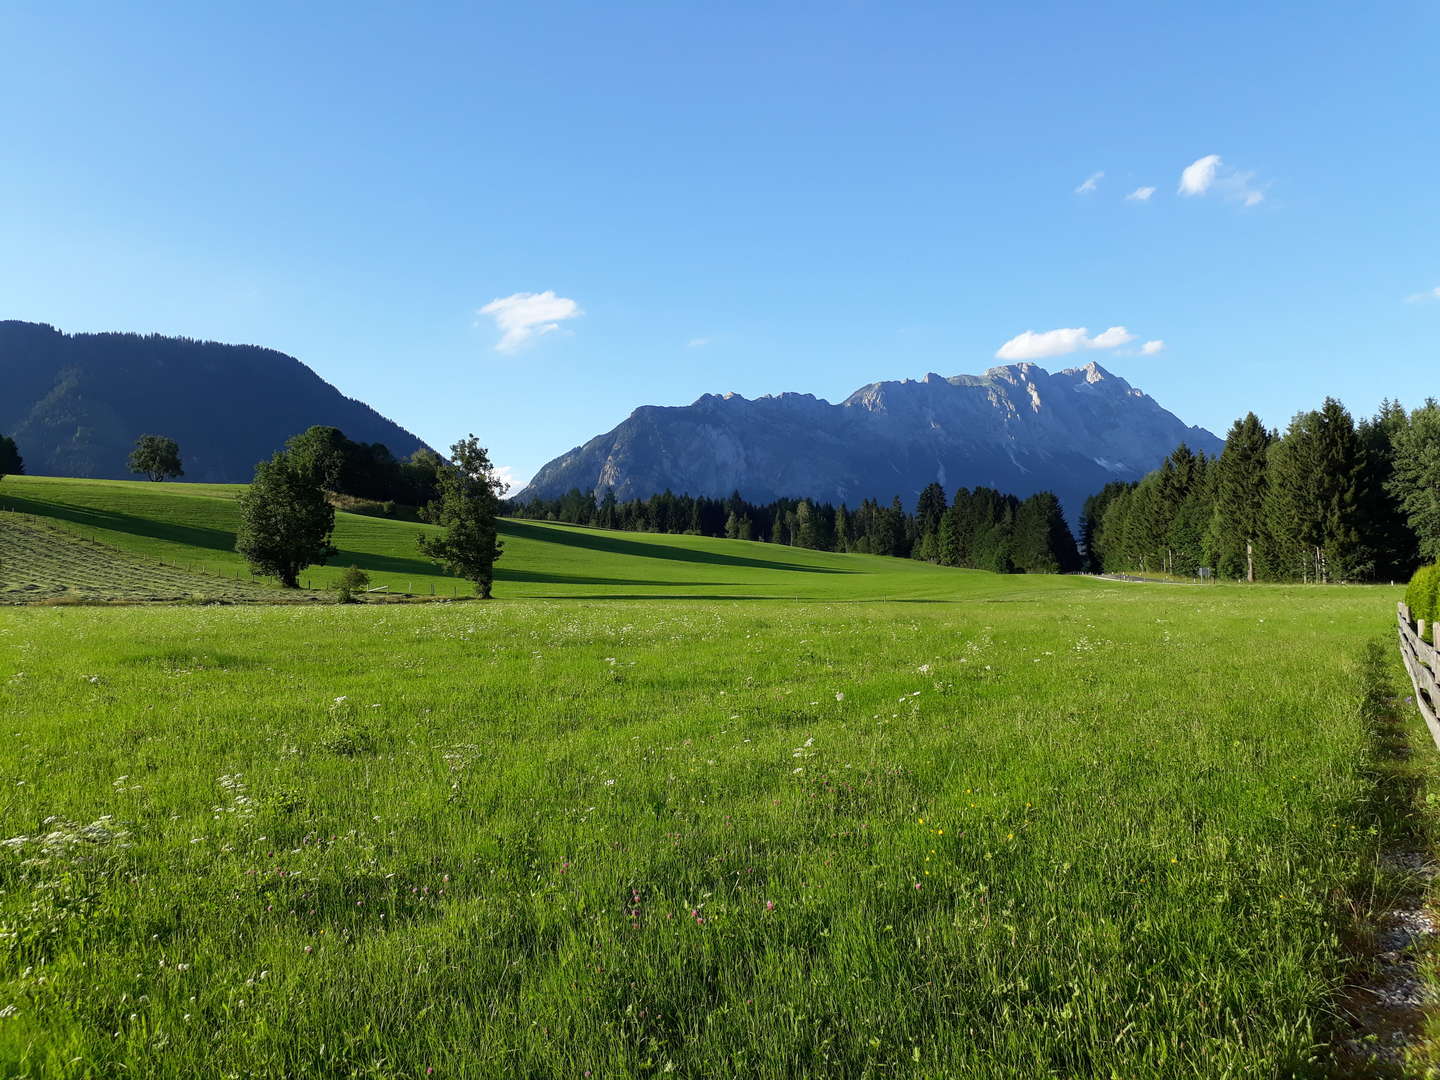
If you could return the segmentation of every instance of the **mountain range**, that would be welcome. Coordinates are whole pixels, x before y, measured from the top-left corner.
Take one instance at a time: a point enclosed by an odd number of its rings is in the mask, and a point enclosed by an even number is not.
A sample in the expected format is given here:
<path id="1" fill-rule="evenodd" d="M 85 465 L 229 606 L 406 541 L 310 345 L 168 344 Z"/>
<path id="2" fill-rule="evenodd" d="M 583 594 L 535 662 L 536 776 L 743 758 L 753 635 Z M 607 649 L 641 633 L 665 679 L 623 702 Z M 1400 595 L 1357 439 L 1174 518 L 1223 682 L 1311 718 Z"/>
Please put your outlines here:
<path id="1" fill-rule="evenodd" d="M 554 498 L 575 488 L 600 495 L 609 487 L 621 501 L 665 491 L 720 497 L 737 490 L 751 502 L 802 496 L 854 506 L 867 497 L 887 502 L 898 494 L 909 507 L 932 480 L 946 488 L 988 486 L 1023 497 L 1041 490 L 1055 491 L 1073 518 L 1085 498 L 1111 480 L 1138 480 L 1180 444 L 1215 455 L 1224 445 L 1212 432 L 1187 425 L 1143 392 L 1094 362 L 1052 374 L 1031 362 L 995 367 L 978 376 L 928 374 L 922 379 L 871 383 L 836 405 L 808 394 L 787 393 L 750 400 L 735 394 L 706 394 L 687 407 L 639 407 L 622 424 L 544 465 L 518 498 Z"/>
<path id="2" fill-rule="evenodd" d="M 600 495 L 610 488 L 621 501 L 662 492 L 723 497 L 735 491 L 754 503 L 795 496 L 851 505 L 900 495 L 908 507 L 932 480 L 946 488 L 987 486 L 1022 497 L 1046 489 L 1058 494 L 1073 519 L 1086 497 L 1113 479 L 1138 480 L 1180 443 L 1217 455 L 1222 442 L 1207 430 L 1186 425 L 1150 397 L 1096 363 L 1052 373 L 1029 362 L 966 375 L 871 383 L 836 405 L 808 394 L 787 393 L 750 400 L 735 394 L 706 394 L 687 407 L 640 406 L 618 426 L 546 464 L 517 498 L 555 498 L 575 489 Z M 139 434 L 162 434 L 180 442 L 187 481 L 242 482 L 291 436 L 315 424 L 336 426 L 357 442 L 382 443 L 400 459 L 425 446 L 419 437 L 335 388 L 294 357 L 263 347 L 128 333 L 67 334 L 39 322 L 0 321 L 0 432 L 15 438 L 30 473 L 103 478 L 128 478 L 127 456 Z"/>
<path id="3" fill-rule="evenodd" d="M 384 443 L 395 456 L 405 458 L 425 444 L 417 437 L 362 402 L 347 397 L 294 357 L 271 349 L 173 337 L 117 333 L 65 334 L 46 324 L 0 320 L 0 432 L 14 438 L 31 474 L 123 479 L 132 477 L 125 462 L 138 435 L 150 433 L 172 437 L 180 444 L 187 481 L 248 482 L 258 461 L 268 458 L 287 438 L 315 424 L 335 426 L 356 442 Z"/>

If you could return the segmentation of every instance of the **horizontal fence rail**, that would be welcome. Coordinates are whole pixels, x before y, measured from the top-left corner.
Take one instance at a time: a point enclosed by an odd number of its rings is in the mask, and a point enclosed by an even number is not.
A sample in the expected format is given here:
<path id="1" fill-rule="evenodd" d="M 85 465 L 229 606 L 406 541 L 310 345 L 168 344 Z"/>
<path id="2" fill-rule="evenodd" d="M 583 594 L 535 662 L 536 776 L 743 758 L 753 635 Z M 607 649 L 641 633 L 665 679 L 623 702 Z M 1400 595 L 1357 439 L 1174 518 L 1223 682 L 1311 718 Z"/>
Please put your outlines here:
<path id="1" fill-rule="evenodd" d="M 1440 747 L 1440 686 L 1436 684 L 1440 673 L 1440 651 L 1424 640 L 1425 624 L 1423 619 L 1417 625 L 1413 622 L 1407 605 L 1400 601 L 1397 613 L 1400 651 L 1414 688 L 1415 701 L 1438 747 Z"/>

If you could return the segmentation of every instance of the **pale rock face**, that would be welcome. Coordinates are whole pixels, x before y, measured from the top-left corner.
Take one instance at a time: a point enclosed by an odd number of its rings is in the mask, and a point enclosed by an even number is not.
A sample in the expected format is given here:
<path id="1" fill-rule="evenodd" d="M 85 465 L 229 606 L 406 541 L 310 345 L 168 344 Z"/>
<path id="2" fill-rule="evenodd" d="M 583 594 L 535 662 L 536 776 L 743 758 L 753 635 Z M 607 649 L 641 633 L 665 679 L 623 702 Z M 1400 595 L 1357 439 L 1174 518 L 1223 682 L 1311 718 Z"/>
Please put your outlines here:
<path id="1" fill-rule="evenodd" d="M 1052 374 L 1032 363 L 993 367 L 982 376 L 927 374 L 923 379 L 873 383 L 838 404 L 793 392 L 750 400 L 734 394 L 707 394 L 685 408 L 641 407 L 617 427 L 545 465 L 519 498 L 558 496 L 575 487 L 602 495 L 608 486 L 621 501 L 663 491 L 721 497 L 737 490 L 752 502 L 799 496 L 854 505 L 866 497 L 885 502 L 898 493 L 909 506 L 929 482 L 969 487 L 988 486 L 1023 497 L 1043 489 L 1057 492 L 1073 520 L 1085 497 L 1113 479 L 1138 480 L 1183 441 L 1195 450 L 1218 455 L 1222 442 L 1205 429 L 1189 427 L 1138 389 L 1093 362 Z"/>

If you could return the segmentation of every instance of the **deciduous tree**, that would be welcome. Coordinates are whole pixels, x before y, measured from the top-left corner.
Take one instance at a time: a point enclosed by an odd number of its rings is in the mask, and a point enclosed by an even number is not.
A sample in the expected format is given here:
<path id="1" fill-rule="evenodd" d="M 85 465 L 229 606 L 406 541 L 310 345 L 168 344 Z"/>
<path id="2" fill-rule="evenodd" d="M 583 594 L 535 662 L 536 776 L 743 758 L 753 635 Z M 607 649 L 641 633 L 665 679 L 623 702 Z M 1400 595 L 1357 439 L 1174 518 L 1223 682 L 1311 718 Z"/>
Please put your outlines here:
<path id="1" fill-rule="evenodd" d="M 258 465 L 251 484 L 240 497 L 241 522 L 235 547 L 258 573 L 276 577 L 285 588 L 298 588 L 300 572 L 310 565 L 322 564 L 337 550 L 329 543 L 334 527 L 334 512 L 315 474 L 282 451 Z"/>
<path id="2" fill-rule="evenodd" d="M 422 535 L 418 542 L 421 551 L 438 561 L 451 572 L 474 583 L 480 598 L 491 598 L 495 562 L 503 553 L 503 544 L 498 535 L 498 517 L 501 498 L 508 487 L 499 477 L 485 450 L 473 434 L 452 446 L 450 462 L 441 469 L 437 477 L 438 497 L 425 508 L 422 518 L 444 530 L 437 536 Z"/>
<path id="3" fill-rule="evenodd" d="M 144 474 L 152 481 L 158 482 L 183 476 L 183 469 L 178 444 L 171 438 L 146 433 L 138 439 L 128 459 L 128 467 L 131 472 Z"/>
<path id="4" fill-rule="evenodd" d="M 23 461 L 13 437 L 0 435 L 0 479 L 7 475 L 23 475 L 24 471 Z"/>

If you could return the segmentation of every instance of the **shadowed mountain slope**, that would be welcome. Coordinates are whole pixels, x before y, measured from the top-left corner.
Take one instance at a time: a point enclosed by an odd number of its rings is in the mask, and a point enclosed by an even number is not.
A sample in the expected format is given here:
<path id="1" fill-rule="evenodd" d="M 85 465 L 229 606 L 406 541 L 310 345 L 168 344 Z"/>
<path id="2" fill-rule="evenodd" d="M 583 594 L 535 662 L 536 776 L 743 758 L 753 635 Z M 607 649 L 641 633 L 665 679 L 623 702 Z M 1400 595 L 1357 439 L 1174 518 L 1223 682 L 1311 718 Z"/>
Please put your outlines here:
<path id="1" fill-rule="evenodd" d="M 126 460 L 138 435 L 155 432 L 178 440 L 188 481 L 247 482 L 256 463 L 280 448 L 287 438 L 315 424 L 338 426 L 354 441 L 385 444 L 395 456 L 405 458 L 423 445 L 420 439 L 361 402 L 347 397 L 297 359 L 271 349 L 162 336 L 113 333 L 68 335 L 43 324 L 0 320 L 0 432 L 13 436 L 31 474 L 121 479 L 131 476 Z"/>

